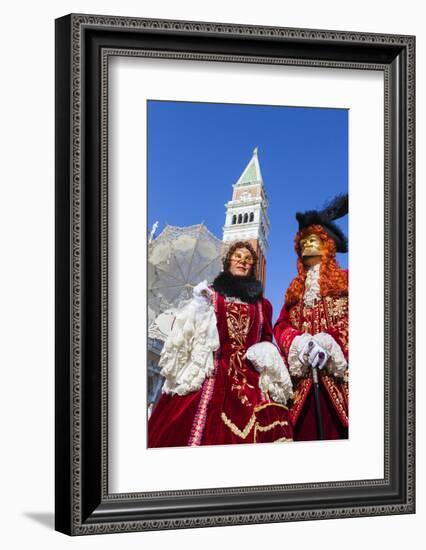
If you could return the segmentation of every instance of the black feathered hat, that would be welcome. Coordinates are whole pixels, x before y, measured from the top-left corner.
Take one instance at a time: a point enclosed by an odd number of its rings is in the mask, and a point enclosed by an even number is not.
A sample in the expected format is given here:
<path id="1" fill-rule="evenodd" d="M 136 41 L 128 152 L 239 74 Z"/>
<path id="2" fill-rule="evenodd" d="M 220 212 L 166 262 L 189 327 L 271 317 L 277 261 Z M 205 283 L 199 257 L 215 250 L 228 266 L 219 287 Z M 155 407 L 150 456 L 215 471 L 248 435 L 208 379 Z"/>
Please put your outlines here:
<path id="1" fill-rule="evenodd" d="M 336 251 L 343 253 L 348 252 L 348 245 L 347 238 L 339 227 L 333 221 L 342 217 L 348 213 L 348 194 L 343 194 L 337 196 L 331 201 L 320 211 L 316 210 L 312 210 L 301 213 L 302 212 L 296 212 L 296 218 L 299 223 L 299 231 L 313 225 L 319 225 L 323 228 L 330 238 L 334 240 L 336 244 Z"/>

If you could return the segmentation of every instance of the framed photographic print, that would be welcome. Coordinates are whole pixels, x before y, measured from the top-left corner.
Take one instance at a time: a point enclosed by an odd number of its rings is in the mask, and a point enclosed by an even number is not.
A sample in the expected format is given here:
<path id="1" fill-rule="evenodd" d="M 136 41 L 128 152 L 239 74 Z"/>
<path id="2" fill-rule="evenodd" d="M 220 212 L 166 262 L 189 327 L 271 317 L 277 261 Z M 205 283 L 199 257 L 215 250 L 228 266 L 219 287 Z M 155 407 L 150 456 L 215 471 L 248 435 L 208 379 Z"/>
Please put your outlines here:
<path id="1" fill-rule="evenodd" d="M 56 21 L 56 530 L 73 535 L 414 513 L 414 224 L 415 38 L 404 36 L 71 14 Z"/>

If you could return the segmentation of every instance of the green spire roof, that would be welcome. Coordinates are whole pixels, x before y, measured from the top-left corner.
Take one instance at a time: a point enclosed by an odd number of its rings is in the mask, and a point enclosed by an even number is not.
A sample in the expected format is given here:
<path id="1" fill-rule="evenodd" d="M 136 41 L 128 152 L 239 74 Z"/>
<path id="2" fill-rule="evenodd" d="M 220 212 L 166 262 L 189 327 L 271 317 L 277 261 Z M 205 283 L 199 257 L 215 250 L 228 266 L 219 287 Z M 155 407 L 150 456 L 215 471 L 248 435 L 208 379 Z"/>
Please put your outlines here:
<path id="1" fill-rule="evenodd" d="M 263 184 L 263 180 L 257 155 L 258 147 L 256 147 L 253 152 L 253 156 L 247 165 L 236 184 L 237 186 L 247 185 L 255 183 L 259 183 Z"/>

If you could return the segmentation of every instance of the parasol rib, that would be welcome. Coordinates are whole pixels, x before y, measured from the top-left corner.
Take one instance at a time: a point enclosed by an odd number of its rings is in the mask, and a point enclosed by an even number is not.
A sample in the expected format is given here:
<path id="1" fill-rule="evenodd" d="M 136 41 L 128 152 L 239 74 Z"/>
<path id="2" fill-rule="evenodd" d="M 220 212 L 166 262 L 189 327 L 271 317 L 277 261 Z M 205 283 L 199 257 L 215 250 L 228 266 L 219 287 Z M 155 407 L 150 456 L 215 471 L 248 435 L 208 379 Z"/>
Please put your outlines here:
<path id="1" fill-rule="evenodd" d="M 219 261 L 217 260 L 221 261 L 222 256 L 221 254 L 217 256 L 212 260 L 205 266 L 200 270 L 194 273 L 193 276 L 193 277 L 198 276 L 215 262 Z"/>

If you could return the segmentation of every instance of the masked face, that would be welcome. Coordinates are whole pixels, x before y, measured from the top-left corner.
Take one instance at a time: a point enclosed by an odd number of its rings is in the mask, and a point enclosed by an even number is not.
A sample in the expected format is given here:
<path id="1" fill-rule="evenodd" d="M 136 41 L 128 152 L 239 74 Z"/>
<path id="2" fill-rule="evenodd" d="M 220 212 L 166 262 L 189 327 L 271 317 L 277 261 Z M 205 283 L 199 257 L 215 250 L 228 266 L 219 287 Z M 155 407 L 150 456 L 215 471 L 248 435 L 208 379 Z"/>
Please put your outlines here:
<path id="1" fill-rule="evenodd" d="M 248 249 L 244 248 L 239 248 L 235 250 L 230 259 L 230 265 L 229 270 L 232 275 L 244 276 L 248 276 L 250 272 L 253 265 L 253 258 L 251 253 Z"/>
<path id="2" fill-rule="evenodd" d="M 302 259 L 313 257 L 321 257 L 323 254 L 323 247 L 322 240 L 315 234 L 310 234 L 300 240 L 300 246 Z"/>

